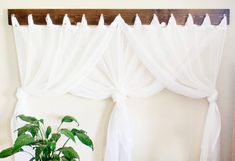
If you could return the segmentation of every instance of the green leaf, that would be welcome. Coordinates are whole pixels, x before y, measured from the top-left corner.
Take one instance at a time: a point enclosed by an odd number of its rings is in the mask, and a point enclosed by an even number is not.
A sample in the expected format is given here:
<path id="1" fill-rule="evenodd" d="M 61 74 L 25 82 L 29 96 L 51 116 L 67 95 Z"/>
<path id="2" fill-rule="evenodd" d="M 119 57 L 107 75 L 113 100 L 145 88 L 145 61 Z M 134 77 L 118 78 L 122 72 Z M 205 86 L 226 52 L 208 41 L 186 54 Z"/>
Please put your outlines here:
<path id="1" fill-rule="evenodd" d="M 15 151 L 13 147 L 9 147 L 11 148 L 8 148 L 0 152 L 0 158 L 5 158 L 9 156 L 14 155 L 14 154 L 22 151 L 24 150 L 20 148 L 16 150 Z"/>
<path id="2" fill-rule="evenodd" d="M 22 115 L 18 115 L 17 117 L 18 117 L 22 120 L 26 122 L 28 122 L 34 124 L 38 122 L 38 120 L 34 117 Z"/>
<path id="3" fill-rule="evenodd" d="M 82 143 L 89 147 L 93 150 L 94 150 L 93 142 L 92 141 L 89 137 L 89 136 L 84 133 L 77 133 L 75 134 Z"/>
<path id="4" fill-rule="evenodd" d="M 55 161 L 60 161 L 60 156 L 58 154 L 54 154 L 52 160 Z"/>
<path id="5" fill-rule="evenodd" d="M 49 161 L 60 161 L 60 159 L 53 158 Z"/>
<path id="6" fill-rule="evenodd" d="M 14 145 L 13 149 L 16 150 L 17 150 L 24 146 L 29 145 L 35 142 L 33 137 L 32 137 L 28 134 L 23 134 L 19 136 L 16 140 L 14 144 Z"/>
<path id="7" fill-rule="evenodd" d="M 38 120 L 40 122 L 43 124 L 44 124 L 44 120 L 42 119 Z"/>
<path id="8" fill-rule="evenodd" d="M 34 157 L 29 160 L 30 161 L 32 161 L 36 159 Z"/>
<path id="9" fill-rule="evenodd" d="M 71 160 L 75 158 L 78 158 L 79 160 L 79 156 L 77 152 L 71 147 L 62 147 L 64 148 L 60 148 L 59 151 L 61 151 L 65 158 L 69 160 Z"/>
<path id="10" fill-rule="evenodd" d="M 35 143 L 33 143 L 37 146 L 34 148 L 39 147 L 41 147 L 39 148 L 44 149 L 47 145 L 47 141 L 45 140 L 40 140 L 42 139 L 39 140 L 35 140 Z"/>
<path id="11" fill-rule="evenodd" d="M 35 151 L 35 158 L 36 160 L 40 160 L 40 156 L 42 152 L 42 151 L 41 147 L 37 147 Z"/>
<path id="12" fill-rule="evenodd" d="M 61 161 L 70 161 L 65 157 L 60 158 L 63 160 Z"/>
<path id="13" fill-rule="evenodd" d="M 43 150 L 43 156 L 46 158 L 43 160 L 46 160 L 50 158 L 51 150 L 49 146 L 48 146 L 44 149 Z"/>
<path id="14" fill-rule="evenodd" d="M 49 146 L 52 152 L 53 150 L 54 152 L 56 145 L 56 143 L 54 142 L 48 142 Z"/>
<path id="15" fill-rule="evenodd" d="M 68 116 L 64 116 L 61 122 L 61 123 L 65 122 L 69 123 L 74 121 L 75 122 L 76 122 L 79 127 L 79 123 L 78 122 L 74 117 L 70 116 L 66 115 Z"/>
<path id="16" fill-rule="evenodd" d="M 28 130 L 31 134 L 33 138 L 34 137 L 38 134 L 39 129 L 38 128 L 38 127 L 34 127 Z"/>
<path id="17" fill-rule="evenodd" d="M 70 130 L 66 129 L 61 129 L 60 131 L 61 133 L 69 138 L 75 142 L 76 142 L 74 136 L 74 135 Z"/>
<path id="18" fill-rule="evenodd" d="M 74 128 L 70 131 L 75 135 L 77 134 L 75 133 L 82 133 L 87 134 L 87 132 L 83 130 L 79 130 Z"/>
<path id="19" fill-rule="evenodd" d="M 87 134 L 87 132 L 83 130 L 78 130 L 80 134 L 81 133 Z"/>
<path id="20" fill-rule="evenodd" d="M 51 136 L 50 141 L 54 141 L 57 142 L 61 136 L 61 134 L 55 133 L 54 132 Z"/>
<path id="21" fill-rule="evenodd" d="M 13 151 L 15 150 L 11 147 L 9 148 L 8 148 L 0 152 L 0 158 L 5 158 L 15 154 L 16 153 L 20 151 L 21 150 L 17 151 Z"/>
<path id="22" fill-rule="evenodd" d="M 78 161 L 74 158 L 75 159 L 69 159 L 65 157 L 60 158 L 63 160 L 61 161 Z"/>
<path id="23" fill-rule="evenodd" d="M 50 135 L 52 130 L 51 126 L 48 126 L 46 130 L 46 131 L 45 135 L 48 140 L 49 135 Z"/>
<path id="24" fill-rule="evenodd" d="M 38 127 L 34 125 L 30 124 L 26 124 L 26 125 L 18 129 L 17 128 L 18 133 L 18 137 L 19 136 L 24 133 L 26 132 L 30 132 L 33 138 L 34 137 L 37 135 L 38 131 Z"/>
<path id="25" fill-rule="evenodd" d="M 84 144 L 88 146 L 93 150 L 94 146 L 93 148 L 93 142 L 92 141 L 87 134 L 87 132 L 83 130 L 73 129 L 70 131 L 76 136 L 77 136 L 80 141 Z"/>

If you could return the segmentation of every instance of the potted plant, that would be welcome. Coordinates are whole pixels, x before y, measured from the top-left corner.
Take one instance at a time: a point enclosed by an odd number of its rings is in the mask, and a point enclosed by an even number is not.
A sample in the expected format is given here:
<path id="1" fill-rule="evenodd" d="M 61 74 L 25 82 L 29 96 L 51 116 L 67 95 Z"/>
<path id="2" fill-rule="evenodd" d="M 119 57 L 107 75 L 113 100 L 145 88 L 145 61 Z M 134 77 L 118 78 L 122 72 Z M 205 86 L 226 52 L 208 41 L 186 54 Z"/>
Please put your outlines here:
<path id="1" fill-rule="evenodd" d="M 5 158 L 20 152 L 25 152 L 32 156 L 31 161 L 75 161 L 80 160 L 78 153 L 71 147 L 68 147 L 67 144 L 70 141 L 76 143 L 77 138 L 80 142 L 89 147 L 93 150 L 93 142 L 84 130 L 78 128 L 79 124 L 77 120 L 73 117 L 69 116 L 64 116 L 61 121 L 59 126 L 58 126 L 57 130 L 53 131 L 51 126 L 44 128 L 44 119 L 38 119 L 34 117 L 22 115 L 16 116 L 26 123 L 26 124 L 16 130 L 17 134 L 17 137 L 15 141 L 13 146 L 4 150 L 0 152 L 0 158 Z M 76 125 L 73 129 L 62 128 L 64 123 L 72 123 L 73 121 Z M 66 137 L 66 140 L 62 146 L 58 146 L 58 142 L 62 137 Z M 33 149 L 33 154 L 25 150 L 24 151 L 25 147 L 29 147 Z"/>

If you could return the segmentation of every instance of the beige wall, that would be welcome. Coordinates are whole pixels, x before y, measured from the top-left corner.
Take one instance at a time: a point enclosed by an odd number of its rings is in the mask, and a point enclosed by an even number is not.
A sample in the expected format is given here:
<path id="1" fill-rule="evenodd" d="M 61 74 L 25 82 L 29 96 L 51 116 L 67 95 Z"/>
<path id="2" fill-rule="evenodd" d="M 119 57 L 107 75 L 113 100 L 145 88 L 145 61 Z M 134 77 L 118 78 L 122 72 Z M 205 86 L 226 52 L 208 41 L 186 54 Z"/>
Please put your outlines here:
<path id="1" fill-rule="evenodd" d="M 221 70 L 218 81 L 218 89 L 220 93 L 219 104 L 222 115 L 223 126 L 222 129 L 222 161 L 231 161 L 231 148 L 232 126 L 233 107 L 235 106 L 235 73 L 235 46 L 233 45 L 235 41 L 235 1 L 231 0 L 157 0 L 116 0 L 103 1 L 99 0 L 85 0 L 81 1 L 71 0 L 33 0 L 29 1 L 11 0 L 0 0 L 0 150 L 11 144 L 9 122 L 14 106 L 16 102 L 15 93 L 16 88 L 20 85 L 19 80 L 16 55 L 11 27 L 7 26 L 7 9 L 10 8 L 231 8 L 231 25 L 229 26 L 222 63 Z M 207 108 L 207 104 L 205 100 L 194 100 L 174 94 L 168 91 L 163 92 L 147 99 L 128 99 L 128 108 L 131 120 L 135 123 L 134 130 L 135 147 L 134 150 L 134 161 L 198 161 L 200 141 Z M 65 114 L 69 114 L 77 117 L 82 127 L 86 129 L 92 137 L 95 143 L 95 151 L 91 152 L 87 149 L 83 147 L 79 148 L 80 154 L 83 161 L 101 161 L 103 156 L 105 141 L 105 135 L 109 116 L 112 109 L 112 104 L 111 100 L 97 101 L 92 101 L 68 95 L 48 98 L 38 98 L 34 97 L 30 98 L 30 105 L 28 108 L 29 113 L 39 117 L 43 117 L 47 119 L 49 123 L 56 125 L 59 117 Z M 9 161 L 12 159 L 3 159 Z"/>

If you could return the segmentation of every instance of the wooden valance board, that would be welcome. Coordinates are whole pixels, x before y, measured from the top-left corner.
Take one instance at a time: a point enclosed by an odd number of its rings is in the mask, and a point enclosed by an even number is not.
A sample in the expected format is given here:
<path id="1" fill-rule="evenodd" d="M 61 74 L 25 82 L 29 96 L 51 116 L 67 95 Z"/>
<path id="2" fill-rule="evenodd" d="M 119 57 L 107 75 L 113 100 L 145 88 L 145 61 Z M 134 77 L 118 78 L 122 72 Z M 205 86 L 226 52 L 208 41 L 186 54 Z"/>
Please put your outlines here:
<path id="1" fill-rule="evenodd" d="M 12 15 L 15 15 L 20 25 L 28 25 L 27 19 L 27 15 L 32 14 L 33 18 L 35 24 L 44 25 L 46 24 L 45 18 L 47 14 L 49 14 L 54 24 L 62 24 L 63 18 L 66 13 L 70 19 L 71 24 L 75 24 L 81 21 L 82 16 L 84 13 L 89 25 L 97 25 L 101 14 L 104 16 L 105 24 L 110 24 L 119 13 L 122 17 L 126 23 L 132 25 L 137 14 L 138 14 L 143 24 L 150 24 L 154 14 L 158 16 L 159 21 L 167 23 L 171 14 L 173 14 L 175 18 L 178 25 L 184 25 L 186 21 L 189 13 L 193 16 L 194 24 L 201 25 L 206 14 L 209 14 L 211 21 L 212 25 L 218 25 L 225 14 L 227 18 L 227 24 L 229 24 L 230 13 L 230 9 L 8 9 L 8 20 L 9 25 L 12 25 L 11 18 Z"/>

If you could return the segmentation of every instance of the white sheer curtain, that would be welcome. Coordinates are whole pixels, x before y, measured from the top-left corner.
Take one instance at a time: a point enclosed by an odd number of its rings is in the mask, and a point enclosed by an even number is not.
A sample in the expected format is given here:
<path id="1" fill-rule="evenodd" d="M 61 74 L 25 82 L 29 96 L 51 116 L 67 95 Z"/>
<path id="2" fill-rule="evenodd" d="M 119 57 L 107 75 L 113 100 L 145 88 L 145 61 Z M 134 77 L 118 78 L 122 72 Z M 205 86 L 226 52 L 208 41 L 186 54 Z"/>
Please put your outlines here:
<path id="1" fill-rule="evenodd" d="M 222 20 L 220 25 L 216 27 L 211 25 L 209 16 L 207 14 L 201 27 L 193 25 L 193 20 L 191 15 L 189 15 L 186 25 L 184 27 L 176 25 L 176 21 L 172 15 L 167 26 L 162 28 L 155 16 L 152 23 L 150 26 L 142 26 L 139 18 L 137 17 L 136 30 L 126 30 L 125 32 L 129 41 L 141 60 L 151 73 L 168 89 L 179 94 L 194 98 L 203 98 L 207 97 L 209 104 L 209 109 L 207 115 L 201 148 L 201 154 L 200 161 L 220 161 L 219 150 L 220 145 L 219 138 L 221 127 L 221 121 L 219 109 L 216 103 L 218 94 L 216 90 L 216 79 L 218 74 L 223 46 L 226 26 L 226 17 Z"/>
<path id="2" fill-rule="evenodd" d="M 129 124 L 128 115 L 126 111 L 126 107 L 125 100 L 128 97 L 146 97 L 154 94 L 162 90 L 163 86 L 152 77 L 150 73 L 146 74 L 147 73 L 146 69 L 143 65 L 138 59 L 136 55 L 129 49 L 129 45 L 124 36 L 122 29 L 124 22 L 119 15 L 111 25 L 115 28 L 115 32 L 108 46 L 109 46 L 102 59 L 97 65 L 95 69 L 92 74 L 85 79 L 72 93 L 74 94 L 93 99 L 102 99 L 106 98 L 111 97 L 115 103 L 115 106 L 111 115 L 109 123 L 108 131 L 106 152 L 105 157 L 105 161 L 131 161 L 132 145 L 131 125 Z"/>
<path id="3" fill-rule="evenodd" d="M 40 26 L 33 23 L 32 15 L 28 15 L 29 26 L 19 26 L 19 25 L 15 17 L 12 18 L 14 27 L 14 31 L 17 51 L 21 82 L 22 86 L 17 89 L 17 95 L 18 100 L 11 123 L 13 131 L 14 130 L 21 125 L 21 122 L 16 120 L 15 116 L 19 114 L 28 114 L 24 107 L 27 107 L 27 99 L 30 95 L 39 96 L 51 96 L 62 95 L 68 92 L 79 84 L 90 73 L 102 56 L 107 46 L 107 42 L 111 39 L 112 32 L 108 31 L 102 23 L 103 21 L 103 17 L 101 17 L 99 26 L 95 28 L 88 27 L 85 17 L 83 17 L 82 23 L 76 26 L 72 26 L 67 15 L 64 18 L 62 26 L 53 25 L 49 16 L 47 16 L 47 26 Z M 20 154 L 16 156 L 15 160 L 23 161 L 28 160 L 26 155 Z M 12 137 L 15 138 L 15 132 Z"/>
<path id="4" fill-rule="evenodd" d="M 155 15 L 150 25 L 142 25 L 140 20 L 137 15 L 134 26 L 128 26 L 119 14 L 110 26 L 105 26 L 102 15 L 97 27 L 89 27 L 84 16 L 82 22 L 75 26 L 70 25 L 69 17 L 65 16 L 62 26 L 53 25 L 49 16 L 47 16 L 47 26 L 40 26 L 33 23 L 32 16 L 29 14 L 29 26 L 20 26 L 15 17 L 12 18 L 18 57 L 19 67 L 22 86 L 18 89 L 17 94 L 18 101 L 12 121 L 12 128 L 14 129 L 19 126 L 17 122 L 14 118 L 17 114 L 28 113 L 24 109 L 27 104 L 27 98 L 31 95 L 41 96 L 56 95 L 61 95 L 67 93 L 92 99 L 103 99 L 111 97 L 115 103 L 113 111 L 110 118 L 107 135 L 107 141 L 106 152 L 104 156 L 104 161 L 132 161 L 132 143 L 131 124 L 129 123 L 125 100 L 129 97 L 146 97 L 158 93 L 164 88 L 168 89 L 179 94 L 194 98 L 203 98 L 207 97 L 210 104 L 207 117 L 202 144 L 201 155 L 201 161 L 219 161 L 219 153 L 220 115 L 218 108 L 216 104 L 217 94 L 215 87 L 222 51 L 225 30 L 226 28 L 226 19 L 224 18 L 220 25 L 216 27 L 211 25 L 208 15 L 201 27 L 192 24 L 192 18 L 190 15 L 185 26 L 177 26 L 172 15 L 167 26 L 161 25 Z M 15 159 L 18 161 L 25 160 L 23 157 Z"/>
<path id="5" fill-rule="evenodd" d="M 64 17 L 63 25 L 59 26 L 53 25 L 47 16 L 48 26 L 42 26 L 34 25 L 32 19 L 31 15 L 28 17 L 29 21 L 29 26 L 17 26 L 17 21 L 13 16 L 13 21 L 15 24 L 14 30 L 20 75 L 22 86 L 17 91 L 17 96 L 19 100 L 16 109 L 16 114 L 18 114 L 18 110 L 22 111 L 24 107 L 21 103 L 24 103 L 26 98 L 30 95 L 42 96 L 51 95 L 61 95 L 67 93 L 83 80 L 93 69 L 98 61 L 100 60 L 110 38 L 112 33 L 105 29 L 105 26 L 101 24 L 96 28 L 92 28 L 88 27 L 84 18 L 81 24 L 76 26 L 71 26 L 67 16 Z"/>

